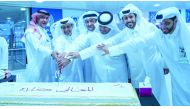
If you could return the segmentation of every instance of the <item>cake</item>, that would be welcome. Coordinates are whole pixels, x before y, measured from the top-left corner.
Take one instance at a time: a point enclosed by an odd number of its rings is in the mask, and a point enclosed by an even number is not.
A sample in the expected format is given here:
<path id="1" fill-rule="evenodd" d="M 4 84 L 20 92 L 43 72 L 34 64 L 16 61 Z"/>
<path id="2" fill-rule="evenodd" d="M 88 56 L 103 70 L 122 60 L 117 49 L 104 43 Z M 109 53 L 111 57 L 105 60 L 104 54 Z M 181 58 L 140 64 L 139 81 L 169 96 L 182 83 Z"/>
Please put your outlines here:
<path id="1" fill-rule="evenodd" d="M 5 83 L 1 83 L 0 88 L 0 105 L 53 105 L 70 106 L 68 105 L 75 106 L 127 106 L 136 106 L 140 105 L 140 103 L 137 95 L 134 88 L 133 88 L 131 84 L 127 83 L 67 83 L 59 82 L 47 83 L 21 83 L 11 82 L 7 82 Z"/>

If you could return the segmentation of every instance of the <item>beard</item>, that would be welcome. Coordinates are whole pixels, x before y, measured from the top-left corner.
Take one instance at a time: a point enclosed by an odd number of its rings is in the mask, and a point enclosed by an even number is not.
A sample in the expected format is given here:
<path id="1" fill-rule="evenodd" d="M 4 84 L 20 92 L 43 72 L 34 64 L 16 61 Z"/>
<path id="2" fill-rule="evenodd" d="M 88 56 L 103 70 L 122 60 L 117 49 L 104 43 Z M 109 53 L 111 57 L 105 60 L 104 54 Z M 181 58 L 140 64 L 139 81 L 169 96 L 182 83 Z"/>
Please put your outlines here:
<path id="1" fill-rule="evenodd" d="M 67 36 L 71 36 L 72 34 L 72 32 L 70 31 L 66 32 L 63 33 Z"/>
<path id="2" fill-rule="evenodd" d="M 134 28 L 136 24 L 135 22 L 127 22 L 126 26 L 131 29 L 135 29 Z"/>
<path id="3" fill-rule="evenodd" d="M 95 26 L 88 26 L 87 30 L 88 28 L 88 31 L 94 31 L 95 30 Z"/>
<path id="4" fill-rule="evenodd" d="M 174 31 L 175 26 L 173 24 L 172 27 L 168 28 L 161 28 L 161 29 L 164 34 L 168 34 L 172 32 L 173 31 Z"/>
<path id="5" fill-rule="evenodd" d="M 47 25 L 47 23 L 42 23 L 38 25 L 41 26 L 43 28 L 45 28 Z"/>

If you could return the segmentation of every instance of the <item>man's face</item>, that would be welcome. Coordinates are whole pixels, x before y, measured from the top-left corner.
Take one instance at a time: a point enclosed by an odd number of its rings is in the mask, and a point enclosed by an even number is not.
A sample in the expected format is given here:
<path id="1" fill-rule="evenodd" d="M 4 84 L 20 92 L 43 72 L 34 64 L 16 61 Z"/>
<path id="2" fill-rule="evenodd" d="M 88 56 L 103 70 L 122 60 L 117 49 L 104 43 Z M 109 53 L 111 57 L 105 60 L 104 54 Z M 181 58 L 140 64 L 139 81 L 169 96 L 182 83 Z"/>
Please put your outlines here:
<path id="1" fill-rule="evenodd" d="M 170 34 L 174 31 L 176 26 L 176 21 L 177 23 L 176 19 L 172 20 L 173 19 L 164 19 L 160 24 L 160 28 L 164 34 Z"/>
<path id="2" fill-rule="evenodd" d="M 38 25 L 42 27 L 42 28 L 46 27 L 47 23 L 48 23 L 49 17 L 48 15 L 43 14 L 39 16 L 38 21 L 38 23 L 37 21 Z"/>
<path id="3" fill-rule="evenodd" d="M 126 26 L 131 29 L 134 29 L 136 24 L 136 18 L 135 14 L 129 13 L 131 14 L 125 15 L 123 16 L 122 19 L 125 25 Z"/>
<path id="4" fill-rule="evenodd" d="M 67 23 L 65 25 L 64 23 L 61 27 L 63 32 L 66 36 L 71 36 L 72 34 L 73 24 L 71 23 Z"/>
<path id="5" fill-rule="evenodd" d="M 95 24 L 97 20 L 94 18 L 86 18 L 88 19 L 84 19 L 86 20 L 84 21 L 86 26 L 89 31 L 94 31 L 95 29 L 95 25 L 93 24 Z"/>
<path id="6" fill-rule="evenodd" d="M 101 33 L 101 34 L 105 34 L 109 33 L 111 29 L 105 26 L 99 25 L 99 29 Z"/>

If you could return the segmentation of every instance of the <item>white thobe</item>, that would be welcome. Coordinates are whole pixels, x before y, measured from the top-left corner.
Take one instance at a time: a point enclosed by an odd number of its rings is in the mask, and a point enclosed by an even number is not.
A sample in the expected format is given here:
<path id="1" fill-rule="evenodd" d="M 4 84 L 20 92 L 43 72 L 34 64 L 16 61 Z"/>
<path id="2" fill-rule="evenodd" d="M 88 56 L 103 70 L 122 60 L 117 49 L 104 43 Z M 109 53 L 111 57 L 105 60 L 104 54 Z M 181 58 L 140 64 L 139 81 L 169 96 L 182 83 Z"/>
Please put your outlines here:
<path id="1" fill-rule="evenodd" d="M 145 76 L 146 78 L 146 74 L 144 68 L 142 67 L 143 65 L 142 57 L 141 53 L 142 55 L 142 50 L 138 51 L 132 52 L 127 52 L 127 56 L 129 67 L 130 72 L 131 80 L 133 87 L 137 87 L 136 88 L 139 86 L 139 82 L 144 82 Z M 135 38 L 136 37 L 140 37 L 141 35 L 142 34 L 138 31 L 140 31 L 139 26 L 135 26 L 137 27 L 134 29 L 130 29 L 126 28 L 118 34 L 116 35 L 104 42 L 103 43 L 109 46 L 112 46 L 120 43 L 127 40 L 131 37 Z"/>
<path id="2" fill-rule="evenodd" d="M 89 32 L 85 34 L 80 34 L 68 48 L 66 48 L 65 52 L 68 52 L 77 51 L 77 52 L 90 46 L 90 45 L 87 40 L 89 36 L 89 34 L 91 34 L 94 32 Z M 92 82 L 92 71 L 93 73 L 91 58 L 89 58 L 81 61 L 84 61 L 82 62 L 83 66 L 84 82 Z"/>
<path id="3" fill-rule="evenodd" d="M 188 60 L 187 56 L 190 56 L 190 54 L 185 54 L 187 53 L 184 47 L 185 44 L 182 41 L 177 28 L 173 35 L 160 37 L 158 34 L 157 39 L 159 39 L 157 43 L 162 54 L 170 71 L 171 76 L 172 92 L 172 97 L 173 105 L 190 105 L 190 86 L 188 81 L 189 79 L 190 73 L 190 63 Z M 190 39 L 185 39 L 188 40 Z M 188 34 L 187 32 L 186 34 Z"/>
<path id="4" fill-rule="evenodd" d="M 190 86 L 188 82 L 188 81 L 190 74 L 189 75 L 190 68 L 190 64 L 187 57 L 190 56 L 190 54 L 185 54 L 187 53 L 184 48 L 185 48 L 183 41 L 182 42 L 181 37 L 179 34 L 179 28 L 177 25 L 176 29 L 172 35 L 162 35 L 164 34 L 160 31 L 150 34 L 150 37 L 146 37 L 140 38 L 134 40 L 130 40 L 119 45 L 117 45 L 121 47 L 115 47 L 109 49 L 113 54 L 111 55 L 115 55 L 118 53 L 120 54 L 121 53 L 125 51 L 125 52 L 131 49 L 131 48 L 135 49 L 135 47 L 142 48 L 147 46 L 156 44 L 159 49 L 160 52 L 170 71 L 172 87 L 172 97 L 173 105 L 190 105 Z M 113 49 L 117 49 L 119 48 L 120 48 L 119 51 L 117 50 L 117 52 L 112 52 L 116 50 Z M 159 80 L 162 81 L 162 80 L 163 79 Z"/>
<path id="5" fill-rule="evenodd" d="M 102 56 L 100 52 L 100 51 L 97 50 L 96 45 L 97 44 L 106 40 L 112 36 L 113 35 L 103 35 L 96 33 L 90 34 L 87 40 L 88 44 L 92 45 L 91 46 L 91 47 L 85 49 L 79 52 L 80 55 L 82 60 L 86 59 L 92 56 L 92 68 L 94 72 L 92 72 L 92 81 L 95 82 L 128 82 L 128 73 L 126 60 L 124 55 L 116 56 L 112 57 L 108 56 Z"/>
<path id="6" fill-rule="evenodd" d="M 132 79 L 140 80 L 136 82 L 143 82 L 144 80 L 143 73 L 145 77 L 146 76 L 150 77 L 151 81 L 150 80 L 153 90 L 153 92 L 155 96 L 158 100 L 161 105 L 170 105 L 169 101 L 169 97 L 167 92 L 166 83 L 165 76 L 164 78 L 163 72 L 164 62 L 160 53 L 157 47 L 147 43 L 146 46 L 147 44 L 146 48 L 142 49 L 140 43 L 137 47 L 135 44 L 136 44 L 134 40 L 137 38 L 142 39 L 140 38 L 145 36 L 142 36 L 147 34 L 145 33 L 151 32 L 151 27 L 153 28 L 155 27 L 149 26 L 150 28 L 150 30 L 144 31 L 143 30 L 144 34 L 139 32 L 139 33 L 135 34 L 141 36 L 139 37 L 131 37 L 127 40 L 126 41 L 130 42 L 130 46 L 126 48 L 125 41 L 124 42 L 117 45 L 109 48 L 109 49 L 111 56 L 116 56 L 125 53 L 127 53 L 129 58 L 129 66 L 132 61 L 135 69 L 135 65 L 139 65 L 140 66 L 138 67 L 143 69 L 143 72 L 141 72 L 141 75 L 136 71 L 138 70 L 132 70 L 131 74 L 132 84 L 134 80 Z M 139 55 L 131 55 L 131 53 L 137 54 Z M 140 62 L 141 63 L 140 65 L 136 62 Z M 155 30 L 153 29 L 152 29 L 153 31 Z M 133 67 L 130 68 L 133 69 Z M 142 78 L 137 78 L 140 77 Z M 139 49 L 138 47 L 139 45 Z M 138 76 L 139 74 L 140 76 Z M 158 80 L 160 81 L 157 81 Z"/>
<path id="7" fill-rule="evenodd" d="M 33 29 L 30 29 L 26 30 L 25 34 L 26 34 L 25 44 L 26 48 L 27 60 L 28 61 L 27 68 L 26 81 L 31 82 L 49 82 L 54 81 L 54 75 L 51 71 L 51 52 L 52 54 L 51 45 L 51 41 L 45 30 L 45 29 L 42 28 L 38 26 L 38 27 L 40 34 L 36 32 L 35 33 Z M 41 36 L 38 35 L 42 34 L 41 35 Z"/>
<path id="8" fill-rule="evenodd" d="M 82 63 L 81 59 L 77 59 L 73 60 L 65 67 L 61 70 L 60 80 L 58 81 L 67 82 L 84 82 L 83 71 L 82 67 Z M 59 36 L 58 38 L 56 38 L 55 42 L 54 46 L 55 44 L 55 50 L 61 52 L 62 52 L 71 45 L 75 38 L 76 37 L 70 36 L 64 36 L 63 35 Z"/>

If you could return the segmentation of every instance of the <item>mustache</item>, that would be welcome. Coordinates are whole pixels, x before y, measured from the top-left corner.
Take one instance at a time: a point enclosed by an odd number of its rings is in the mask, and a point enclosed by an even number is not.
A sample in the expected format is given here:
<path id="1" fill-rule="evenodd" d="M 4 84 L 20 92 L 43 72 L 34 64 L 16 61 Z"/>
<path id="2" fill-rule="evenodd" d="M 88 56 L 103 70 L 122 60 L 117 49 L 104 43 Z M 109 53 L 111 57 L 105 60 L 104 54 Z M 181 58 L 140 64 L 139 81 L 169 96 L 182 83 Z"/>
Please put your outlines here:
<path id="1" fill-rule="evenodd" d="M 131 24 L 130 23 L 134 24 L 134 22 L 127 22 L 127 24 Z"/>

